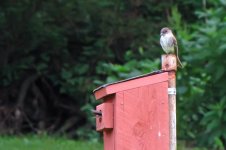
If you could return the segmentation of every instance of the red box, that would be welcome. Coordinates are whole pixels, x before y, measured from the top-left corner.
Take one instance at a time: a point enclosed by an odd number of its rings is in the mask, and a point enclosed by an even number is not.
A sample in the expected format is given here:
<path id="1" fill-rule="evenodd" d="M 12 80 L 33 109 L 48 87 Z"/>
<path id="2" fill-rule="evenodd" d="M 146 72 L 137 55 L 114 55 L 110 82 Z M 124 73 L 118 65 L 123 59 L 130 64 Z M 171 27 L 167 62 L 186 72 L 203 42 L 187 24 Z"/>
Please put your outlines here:
<path id="1" fill-rule="evenodd" d="M 169 76 L 167 71 L 162 73 L 154 73 L 148 74 L 109 84 L 101 86 L 94 91 L 95 98 L 98 100 L 102 99 L 103 103 L 95 108 L 102 111 L 102 117 L 97 116 L 96 121 L 96 126 L 97 131 L 103 132 L 104 138 L 104 150 L 169 150 L 169 123 L 168 84 Z"/>

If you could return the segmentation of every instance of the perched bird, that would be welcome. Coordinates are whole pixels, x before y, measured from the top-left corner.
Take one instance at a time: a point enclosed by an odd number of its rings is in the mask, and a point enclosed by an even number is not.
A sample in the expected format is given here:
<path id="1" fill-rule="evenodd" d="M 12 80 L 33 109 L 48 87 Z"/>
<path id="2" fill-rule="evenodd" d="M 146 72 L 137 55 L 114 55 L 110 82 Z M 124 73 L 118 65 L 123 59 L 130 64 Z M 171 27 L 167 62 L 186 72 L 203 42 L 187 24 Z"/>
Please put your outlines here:
<path id="1" fill-rule="evenodd" d="M 177 60 L 177 65 L 182 68 L 183 68 L 183 66 L 179 58 L 178 53 L 178 48 L 177 41 L 175 37 L 172 32 L 172 30 L 167 27 L 165 27 L 161 29 L 160 34 L 160 44 L 163 50 L 168 54 L 176 54 Z"/>

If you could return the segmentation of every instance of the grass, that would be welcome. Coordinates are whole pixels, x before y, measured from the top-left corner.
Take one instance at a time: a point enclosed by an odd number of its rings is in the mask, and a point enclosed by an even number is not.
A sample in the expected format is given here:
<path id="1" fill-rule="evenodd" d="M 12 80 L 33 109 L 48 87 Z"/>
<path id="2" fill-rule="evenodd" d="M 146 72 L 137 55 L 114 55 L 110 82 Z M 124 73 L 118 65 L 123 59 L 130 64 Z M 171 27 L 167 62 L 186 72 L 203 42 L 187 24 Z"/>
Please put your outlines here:
<path id="1" fill-rule="evenodd" d="M 32 135 L 34 136 L 0 136 L 0 150 L 103 150 L 103 146 L 102 144 L 97 142 L 81 141 L 70 140 L 70 139 L 60 137 L 44 136 L 36 136 Z M 179 142 L 178 140 L 178 150 L 206 150 L 208 149 L 194 148 L 185 148 L 185 143 L 183 142 Z"/>
<path id="2" fill-rule="evenodd" d="M 95 142 L 79 141 L 72 140 L 64 138 L 60 138 L 45 136 L 28 136 L 16 137 L 12 136 L 12 137 L 7 136 L 3 136 L 1 137 L 0 138 L 0 150 L 103 150 L 102 144 L 100 143 Z"/>

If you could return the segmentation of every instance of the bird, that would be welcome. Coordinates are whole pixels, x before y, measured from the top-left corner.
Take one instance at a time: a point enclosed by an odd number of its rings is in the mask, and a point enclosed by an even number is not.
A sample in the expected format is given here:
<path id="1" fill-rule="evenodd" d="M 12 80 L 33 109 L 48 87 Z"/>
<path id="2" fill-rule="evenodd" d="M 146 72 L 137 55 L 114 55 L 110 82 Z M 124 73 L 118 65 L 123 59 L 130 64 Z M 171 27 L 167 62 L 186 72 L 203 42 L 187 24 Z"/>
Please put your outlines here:
<path id="1" fill-rule="evenodd" d="M 183 66 L 179 58 L 178 53 L 178 48 L 177 41 L 171 29 L 167 27 L 165 27 L 161 29 L 160 34 L 160 44 L 163 50 L 168 54 L 176 54 L 177 61 L 177 65 L 181 68 L 183 68 Z"/>

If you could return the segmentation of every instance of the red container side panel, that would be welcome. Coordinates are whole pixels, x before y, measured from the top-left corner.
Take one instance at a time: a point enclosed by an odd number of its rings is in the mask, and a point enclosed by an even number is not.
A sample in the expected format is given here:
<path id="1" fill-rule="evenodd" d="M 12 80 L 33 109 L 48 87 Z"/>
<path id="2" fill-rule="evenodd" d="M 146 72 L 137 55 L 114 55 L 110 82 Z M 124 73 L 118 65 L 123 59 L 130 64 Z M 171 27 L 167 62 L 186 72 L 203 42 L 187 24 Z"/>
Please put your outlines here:
<path id="1" fill-rule="evenodd" d="M 164 82 L 158 83 L 146 86 L 144 86 L 116 93 L 115 108 L 114 114 L 115 114 L 114 120 L 115 150 L 169 150 L 169 120 L 168 99 L 168 95 L 167 91 L 168 87 L 168 82 L 166 81 Z"/>

